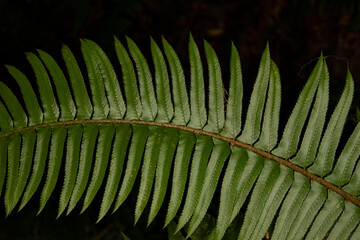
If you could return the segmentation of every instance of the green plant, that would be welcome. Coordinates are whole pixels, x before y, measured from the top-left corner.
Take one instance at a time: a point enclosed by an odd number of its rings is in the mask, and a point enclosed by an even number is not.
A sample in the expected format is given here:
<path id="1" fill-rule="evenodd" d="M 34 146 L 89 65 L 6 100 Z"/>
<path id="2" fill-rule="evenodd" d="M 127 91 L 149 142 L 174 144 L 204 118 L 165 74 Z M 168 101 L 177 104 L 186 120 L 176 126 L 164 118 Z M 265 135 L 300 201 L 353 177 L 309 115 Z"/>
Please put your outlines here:
<path id="1" fill-rule="evenodd" d="M 191 237 L 206 215 L 216 189 L 220 188 L 219 210 L 215 228 L 206 237 L 220 240 L 241 209 L 246 209 L 245 217 L 232 230 L 239 239 L 261 239 L 268 233 L 272 239 L 316 239 L 357 239 L 360 235 L 360 199 L 360 165 L 358 159 L 360 152 L 360 124 L 354 130 L 337 160 L 335 154 L 352 100 L 354 90 L 352 77 L 349 71 L 343 93 L 325 128 L 329 94 L 329 75 L 325 60 L 321 55 L 288 120 L 279 142 L 278 131 L 281 96 L 280 76 L 276 65 L 270 58 L 269 46 L 264 50 L 243 127 L 241 123 L 243 92 L 240 60 L 236 47 L 232 44 L 230 66 L 230 87 L 225 107 L 221 71 L 216 53 L 205 40 L 204 45 L 208 69 L 208 92 L 204 88 L 203 70 L 199 50 L 190 36 L 189 50 L 191 74 L 189 99 L 184 74 L 178 57 L 167 41 L 163 38 L 163 46 L 168 66 L 162 52 L 152 38 L 151 45 L 155 74 L 155 91 L 151 73 L 146 60 L 134 42 L 127 37 L 128 52 L 118 39 L 115 39 L 115 48 L 122 70 L 121 83 L 125 99 L 112 65 L 100 47 L 90 40 L 82 40 L 81 48 L 88 73 L 89 83 L 85 82 L 73 55 L 66 45 L 62 50 L 69 81 L 53 58 L 39 49 L 38 56 L 30 52 L 26 56 L 36 74 L 39 96 L 36 95 L 24 74 L 14 67 L 5 66 L 20 86 L 26 111 L 8 87 L 0 81 L 0 190 L 5 183 L 5 213 L 10 214 L 21 198 L 19 209 L 23 208 L 37 189 L 47 166 L 46 178 L 41 196 L 39 213 L 43 210 L 57 182 L 59 174 L 64 174 L 63 188 L 59 200 L 59 217 L 64 211 L 71 212 L 80 199 L 84 197 L 82 212 L 88 207 L 104 181 L 106 181 L 98 222 L 114 203 L 113 212 L 120 207 L 132 190 L 136 177 L 141 179 L 135 211 L 135 224 L 140 218 L 152 195 L 148 224 L 152 222 L 164 202 L 166 191 L 171 192 L 164 226 L 168 226 L 170 238 L 184 238 L 179 230 L 186 226 L 186 234 Z M 65 173 L 60 173 L 60 165 L 65 165 Z M 136 73 L 128 51 L 135 63 Z M 169 83 L 168 67 L 172 79 Z M 204 104 L 208 97 L 208 109 Z"/>

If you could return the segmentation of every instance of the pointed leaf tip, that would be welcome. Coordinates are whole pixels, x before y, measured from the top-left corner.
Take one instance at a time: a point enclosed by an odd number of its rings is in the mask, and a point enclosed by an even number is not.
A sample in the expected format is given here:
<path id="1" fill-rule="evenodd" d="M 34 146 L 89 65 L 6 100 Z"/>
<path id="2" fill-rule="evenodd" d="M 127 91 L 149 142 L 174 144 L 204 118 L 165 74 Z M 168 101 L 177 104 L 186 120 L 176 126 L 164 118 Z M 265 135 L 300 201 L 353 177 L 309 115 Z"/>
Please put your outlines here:
<path id="1" fill-rule="evenodd" d="M 190 95 L 191 117 L 190 122 L 188 126 L 200 129 L 202 129 L 206 123 L 207 119 L 207 115 L 205 105 L 205 94 L 204 83 L 203 68 L 199 50 L 194 40 L 191 35 L 189 43 L 189 50 L 190 72 Z"/>
<path id="2" fill-rule="evenodd" d="M 208 131 L 215 132 L 219 132 L 223 129 L 224 123 L 224 93 L 222 79 L 220 64 L 215 51 L 209 43 L 204 39 L 204 46 L 208 68 L 209 83 L 208 90 L 209 95 L 208 116 L 208 121 L 206 126 L 204 129 Z"/>
<path id="3" fill-rule="evenodd" d="M 129 50 L 131 56 L 134 60 L 138 75 L 139 88 L 140 92 L 141 100 L 143 108 L 142 118 L 145 120 L 154 120 L 157 114 L 158 109 L 157 102 L 155 98 L 155 94 L 152 79 L 153 78 L 148 65 L 146 59 L 135 42 L 128 37 L 126 37 Z"/>
<path id="4" fill-rule="evenodd" d="M 351 75 L 348 74 L 346 80 L 343 92 L 333 113 L 329 121 L 325 132 L 322 139 L 317 155 L 316 159 L 313 165 L 307 170 L 310 172 L 318 175 L 322 177 L 330 173 L 331 173 L 334 161 L 335 161 L 335 153 L 342 134 L 348 113 L 353 99 L 354 89 L 354 84 Z"/>
<path id="5" fill-rule="evenodd" d="M 170 90 L 169 77 L 165 60 L 163 54 L 161 50 L 153 38 L 151 38 L 151 51 L 155 72 L 155 79 L 156 93 L 158 106 L 158 110 L 156 118 L 156 121 L 169 123 L 173 117 L 174 114 L 172 102 Z"/>
<path id="6" fill-rule="evenodd" d="M 247 143 L 252 144 L 259 138 L 261 126 L 261 122 L 263 117 L 263 112 L 264 106 L 266 102 L 266 94 L 268 90 L 269 81 L 270 77 L 270 68 L 271 64 L 270 53 L 268 45 L 267 45 L 261 57 L 260 66 L 259 65 L 258 73 L 253 89 L 250 99 L 249 106 L 243 131 L 239 139 L 240 140 Z"/>
<path id="7" fill-rule="evenodd" d="M 272 151 L 273 154 L 281 157 L 287 159 L 295 154 L 299 144 L 300 138 L 301 133 L 305 125 L 305 122 L 315 95 L 316 91 L 317 90 L 323 67 L 323 59 L 322 54 L 317 62 L 315 67 L 312 72 L 308 80 L 300 94 L 296 103 L 288 120 L 277 148 Z"/>

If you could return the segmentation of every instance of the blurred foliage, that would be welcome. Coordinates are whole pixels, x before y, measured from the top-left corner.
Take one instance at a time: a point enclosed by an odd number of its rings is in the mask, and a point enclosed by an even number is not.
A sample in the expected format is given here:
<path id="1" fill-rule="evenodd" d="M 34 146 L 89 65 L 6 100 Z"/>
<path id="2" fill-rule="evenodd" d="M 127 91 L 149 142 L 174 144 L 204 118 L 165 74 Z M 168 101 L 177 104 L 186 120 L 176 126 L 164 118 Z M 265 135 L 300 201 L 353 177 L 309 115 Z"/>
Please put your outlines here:
<path id="1" fill-rule="evenodd" d="M 26 51 L 34 50 L 34 48 L 50 49 L 52 51 L 55 49 L 60 49 L 62 43 L 66 43 L 71 45 L 78 42 L 79 38 L 85 37 L 90 38 L 103 43 L 102 45 L 108 46 L 112 45 L 112 40 L 109 36 L 121 34 L 130 26 L 132 17 L 143 8 L 144 0 L 105 0 L 103 1 L 97 0 L 20 0 L 16 1 L 6 0 L 0 1 L 0 30 L 2 46 L 7 46 L 0 49 L 1 58 L 2 62 L 6 61 L 14 64 L 17 59 L 9 58 L 9 49 L 12 49 L 14 55 L 20 55 Z"/>

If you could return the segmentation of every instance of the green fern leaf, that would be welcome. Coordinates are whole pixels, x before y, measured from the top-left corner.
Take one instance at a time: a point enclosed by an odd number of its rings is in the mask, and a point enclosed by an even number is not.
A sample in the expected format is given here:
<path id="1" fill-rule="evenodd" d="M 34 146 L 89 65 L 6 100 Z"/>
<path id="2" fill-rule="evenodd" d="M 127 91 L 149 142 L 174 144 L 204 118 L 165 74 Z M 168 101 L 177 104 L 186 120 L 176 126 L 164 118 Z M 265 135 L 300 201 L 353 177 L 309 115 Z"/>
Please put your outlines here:
<path id="1" fill-rule="evenodd" d="M 231 149 L 231 156 L 228 163 L 225 174 L 221 189 L 221 193 L 219 210 L 219 214 L 217 220 L 216 230 L 215 235 L 215 239 L 221 239 L 225 233 L 225 229 L 226 230 L 230 224 L 232 212 L 234 207 L 237 194 L 236 193 L 238 192 L 233 190 L 236 189 L 240 176 L 243 174 L 245 166 L 248 160 L 248 156 L 245 150 L 233 147 Z"/>
<path id="2" fill-rule="evenodd" d="M 232 222 L 239 213 L 239 212 L 251 190 L 260 173 L 261 173 L 264 166 L 264 159 L 259 155 L 255 153 L 248 151 L 247 153 L 248 157 L 248 161 L 246 163 L 245 170 L 244 168 L 243 173 L 239 179 L 236 183 L 236 189 L 235 187 L 236 194 L 236 198 L 232 213 L 230 222 Z"/>
<path id="3" fill-rule="evenodd" d="M 169 122 L 173 117 L 173 108 L 171 98 L 169 82 L 168 74 L 167 69 L 164 58 L 160 50 L 155 41 L 151 37 L 151 48 L 153 59 L 155 71 L 156 91 L 157 95 L 158 111 L 156 121 L 161 122 Z"/>
<path id="4" fill-rule="evenodd" d="M 115 198 L 117 189 L 119 184 L 125 158 L 126 150 L 130 139 L 131 127 L 128 125 L 119 125 L 115 127 L 115 135 L 114 146 L 120 146 L 118 147 L 113 147 L 111 157 L 110 167 L 110 171 L 108 177 L 102 202 L 101 204 L 99 216 L 97 221 L 100 221 L 105 215 L 110 208 L 112 203 Z"/>
<path id="5" fill-rule="evenodd" d="M 13 135 L 7 140 L 9 141 L 8 146 L 8 159 L 7 166 L 8 164 L 7 182 L 5 196 L 5 204 L 6 214 L 8 215 L 14 207 L 13 204 L 13 197 L 15 188 L 17 184 L 17 171 L 19 164 L 20 159 L 21 143 L 21 135 L 18 133 Z"/>
<path id="6" fill-rule="evenodd" d="M 265 100 L 266 93 L 268 88 L 268 84 L 270 75 L 270 63 L 271 65 L 270 56 L 269 45 L 267 45 L 264 51 L 262 56 L 258 73 L 257 77 L 252 94 L 250 100 L 247 114 L 244 128 L 242 133 L 238 139 L 246 143 L 253 144 L 257 140 L 260 134 L 261 123 L 262 119 Z"/>
<path id="7" fill-rule="evenodd" d="M 128 156 L 128 160 L 124 177 L 118 196 L 115 206 L 113 211 L 116 211 L 119 206 L 123 203 L 128 196 L 132 188 L 136 178 L 140 166 L 144 151 L 145 146 L 148 136 L 148 127 L 140 125 L 133 125 L 133 134 L 131 143 Z"/>
<path id="8" fill-rule="evenodd" d="M 40 207 L 38 213 L 39 214 L 45 206 L 51 194 L 55 187 L 58 177 L 60 169 L 64 146 L 66 135 L 67 135 L 66 128 L 62 126 L 57 126 L 53 127 L 52 126 L 51 140 L 49 157 L 48 164 L 48 168 L 47 175 L 44 187 L 41 194 L 40 203 Z"/>
<path id="9" fill-rule="evenodd" d="M 163 142 L 164 134 L 163 129 L 153 126 L 149 126 L 149 137 L 147 141 L 145 149 L 143 165 L 142 166 L 141 179 L 135 212 L 135 223 L 137 222 L 146 206 L 149 199 L 154 179 L 157 163 L 159 159 L 160 152 Z"/>
<path id="10" fill-rule="evenodd" d="M 92 171 L 92 175 L 85 197 L 83 206 L 81 212 L 83 212 L 90 204 L 98 191 L 105 176 L 105 172 L 107 168 L 108 163 L 111 150 L 111 143 L 115 133 L 115 128 L 111 125 L 100 125 L 98 139 L 96 149 L 94 166 Z"/>
<path id="11" fill-rule="evenodd" d="M 291 161 L 293 163 L 302 167 L 307 167 L 312 164 L 316 155 L 322 134 L 325 121 L 326 114 L 328 106 L 329 96 L 329 75 L 327 67 L 324 61 L 320 80 L 314 104 L 306 130 L 299 150 L 297 154 Z"/>
<path id="12" fill-rule="evenodd" d="M 41 50 L 37 50 L 41 59 L 45 65 L 47 69 L 48 69 L 54 83 L 60 108 L 60 121 L 74 120 L 76 112 L 74 103 L 71 96 L 69 88 L 64 75 L 59 66 L 51 56 L 47 53 Z"/>
<path id="13" fill-rule="evenodd" d="M 182 132 L 180 135 L 176 151 L 176 155 L 174 160 L 173 177 L 171 195 L 167 213 L 165 223 L 165 227 L 169 224 L 175 216 L 180 206 L 184 194 L 188 168 L 191 157 L 192 151 L 194 147 L 195 143 L 195 138 L 194 134 L 186 132 Z"/>
<path id="14" fill-rule="evenodd" d="M 42 122 L 43 114 L 40 107 L 37 99 L 33 89 L 29 81 L 23 73 L 16 68 L 12 66 L 6 65 L 6 67 L 9 72 L 12 76 L 17 82 L 20 87 L 21 92 L 23 96 L 29 118 L 29 125 L 37 125 L 41 123 Z M 1 116 L 5 116 L 0 119 L 6 119 L 5 114 L 7 113 L 2 113 Z"/>
<path id="15" fill-rule="evenodd" d="M 305 122 L 307 116 L 317 88 L 323 67 L 323 59 L 322 55 L 321 55 L 305 86 L 300 95 L 284 129 L 283 135 L 276 149 L 272 151 L 272 153 L 285 159 L 287 159 L 295 154 L 297 149 L 298 143 L 300 139 L 301 132 L 304 126 Z"/>
<path id="16" fill-rule="evenodd" d="M 74 188 L 76 179 L 76 175 L 78 171 L 80 152 L 80 148 L 82 133 L 83 135 L 83 130 L 82 126 L 78 125 L 72 125 L 67 127 L 68 128 L 67 137 L 68 138 L 66 148 L 65 170 L 64 175 L 64 181 L 62 191 L 60 196 L 59 205 L 58 217 L 60 216 L 67 206 L 69 202 L 72 192 Z"/>
<path id="17" fill-rule="evenodd" d="M 230 70 L 230 78 L 229 95 L 227 100 L 226 109 L 226 113 L 225 128 L 221 134 L 225 136 L 234 138 L 240 133 L 241 129 L 242 122 L 241 117 L 242 111 L 243 89 L 241 65 L 239 54 L 233 42 L 231 49 Z"/>
<path id="18" fill-rule="evenodd" d="M 200 55 L 198 48 L 191 34 L 190 33 L 189 50 L 189 56 L 191 76 L 190 78 L 191 82 L 190 89 L 190 98 L 191 114 L 190 121 L 188 125 L 190 127 L 202 129 L 206 123 L 207 115 L 205 105 L 205 96 L 204 87 L 203 70 Z"/>
<path id="19" fill-rule="evenodd" d="M 142 119 L 147 120 L 153 121 L 155 119 L 157 112 L 157 103 L 155 97 L 154 89 L 152 81 L 152 76 L 145 58 L 135 43 L 127 36 L 127 42 L 129 49 L 130 54 L 135 62 L 138 75 L 139 86 L 142 106 L 142 116 L 141 114 Z"/>
<path id="20" fill-rule="evenodd" d="M 265 204 L 274 185 L 277 180 L 280 176 L 280 169 L 278 165 L 274 162 L 266 161 L 264 167 L 263 171 L 259 177 L 258 181 L 256 183 L 254 191 L 253 191 L 251 200 L 247 209 L 244 221 L 244 224 L 241 229 L 238 239 L 250 239 L 254 235 L 258 233 L 254 231 L 256 227 Z"/>
<path id="21" fill-rule="evenodd" d="M 89 125 L 83 125 L 83 133 L 81 145 L 79 165 L 78 171 L 74 188 L 72 192 L 70 200 L 67 211 L 67 214 L 69 214 L 77 204 L 86 188 L 90 174 L 92 163 L 92 157 L 94 153 L 97 138 L 99 130 L 97 125 L 93 125 L 87 124 Z"/>
<path id="22" fill-rule="evenodd" d="M 271 65 L 269 84 L 269 87 L 265 110 L 264 112 L 264 116 L 261 133 L 259 140 L 255 145 L 257 147 L 265 150 L 270 152 L 276 145 L 278 136 L 278 129 L 280 112 L 281 92 L 281 88 L 280 77 L 278 69 L 275 63 L 272 60 Z"/>
<path id="23" fill-rule="evenodd" d="M 25 187 L 30 173 L 32 161 L 33 161 L 32 157 L 34 152 L 34 148 L 36 139 L 36 133 L 33 129 L 25 131 L 21 134 L 22 136 L 22 145 L 25 147 L 22 147 L 21 151 L 17 177 L 17 183 L 15 188 L 14 189 L 12 203 L 12 208 L 15 207 L 20 198 L 22 193 L 23 193 Z M 9 213 L 11 210 L 13 209 L 9 209 Z"/>
<path id="24" fill-rule="evenodd" d="M 321 185 L 316 182 L 312 182 L 310 191 L 307 196 L 302 203 L 300 207 L 296 217 L 286 238 L 293 239 L 302 239 L 310 226 L 311 223 L 315 217 L 320 208 L 321 208 L 327 197 L 327 191 L 325 187 Z"/>
<path id="25" fill-rule="evenodd" d="M 342 212 L 344 208 L 344 199 L 340 196 L 334 193 L 329 191 L 328 196 L 328 198 L 324 204 L 324 205 L 315 220 L 307 236 L 308 239 L 323 239 L 334 223 Z"/>
<path id="26" fill-rule="evenodd" d="M 81 120 L 90 118 L 93 112 L 93 107 L 87 92 L 83 77 L 75 58 L 68 46 L 63 45 L 61 52 L 67 68 L 69 77 L 71 84 L 72 91 L 76 105 L 76 119 Z"/>
<path id="27" fill-rule="evenodd" d="M 88 76 L 90 83 L 90 87 L 92 95 L 92 100 L 94 112 L 93 111 L 92 119 L 104 119 L 108 117 L 109 111 L 109 107 L 108 102 L 105 91 L 104 80 L 105 75 L 102 75 L 102 71 L 97 60 L 95 59 L 96 57 L 91 50 L 91 48 L 87 42 L 81 39 L 81 49 L 88 72 Z"/>
<path id="28" fill-rule="evenodd" d="M 7 154 L 7 141 L 6 143 L 5 138 L 1 138 L 0 141 L 0 162 L 1 166 L 6 166 Z M 6 171 L 6 167 L 2 167 L 1 169 L 0 167 L 0 197 L 4 183 Z"/>
<path id="29" fill-rule="evenodd" d="M 26 57 L 33 69 L 38 87 L 35 91 L 27 76 L 15 67 L 6 65 L 7 70 L 17 83 L 21 94 L 15 93 L 4 83 L 0 81 L 0 192 L 3 196 L 6 216 L 18 207 L 19 211 L 27 204 L 37 191 L 41 191 L 39 213 L 44 210 L 57 184 L 61 184 L 57 217 L 64 213 L 68 214 L 83 200 L 81 213 L 86 210 L 99 194 L 102 200 L 97 221 L 103 219 L 112 207 L 113 214 L 126 200 L 138 196 L 134 203 L 134 223 L 146 219 L 148 226 L 162 217 L 170 239 L 214 239 L 282 239 L 358 239 L 360 232 L 360 123 L 354 130 L 342 150 L 338 148 L 354 93 L 354 85 L 350 71 L 348 71 L 344 89 L 335 109 L 328 122 L 329 89 L 330 77 L 325 58 L 321 54 L 288 119 L 282 137 L 278 139 L 280 121 L 287 120 L 280 116 L 281 86 L 279 69 L 271 58 L 268 43 L 262 55 L 257 77 L 250 98 L 244 125 L 242 127 L 243 87 L 240 57 L 236 47 L 232 42 L 229 68 L 229 90 L 223 86 L 223 71 L 215 50 L 205 40 L 203 47 L 208 73 L 204 75 L 200 51 L 191 34 L 189 44 L 189 82 L 178 56 L 169 43 L 162 37 L 163 52 L 154 39 L 150 38 L 153 72 L 149 68 L 148 62 L 134 41 L 127 37 L 127 48 L 115 37 L 115 49 L 122 75 L 118 76 L 114 66 L 101 48 L 92 40 L 81 40 L 81 49 L 87 74 L 83 73 L 70 49 L 65 44 L 61 51 L 67 74 L 48 53 L 38 49 L 38 56 L 27 52 Z"/>
<path id="30" fill-rule="evenodd" d="M 200 224 L 202 219 L 204 218 L 211 201 L 213 197 L 220 174 L 225 161 L 229 155 L 230 151 L 228 144 L 218 140 L 214 140 L 214 148 L 209 160 L 208 165 L 206 169 L 204 182 L 201 191 L 197 205 L 194 211 L 193 215 L 189 224 L 188 235 L 189 237 Z"/>
<path id="31" fill-rule="evenodd" d="M 341 187 L 350 181 L 351 175 L 355 165 L 356 161 L 360 154 L 360 146 L 359 142 L 360 138 L 360 125 L 358 124 L 353 133 L 350 137 L 341 154 L 336 164 L 332 173 L 328 176 L 325 179 L 333 184 L 337 185 L 337 186 Z M 353 175 L 354 177 L 357 175 L 355 171 Z"/>
<path id="32" fill-rule="evenodd" d="M 1 133 L 8 132 L 12 130 L 13 128 L 13 122 L 10 115 L 4 105 L 0 102 L 0 113 L 2 117 L 1 116 L 0 123 L 0 129 Z M 5 139 L 4 137 L 3 139 Z"/>
<path id="33" fill-rule="evenodd" d="M 171 74 L 174 106 L 174 118 L 172 119 L 172 123 L 180 125 L 185 125 L 189 122 L 190 116 L 190 109 L 188 100 L 188 96 L 186 88 L 184 72 L 179 59 L 176 53 L 168 42 L 163 37 L 162 40 L 164 49 L 168 62 Z"/>
<path id="34" fill-rule="evenodd" d="M 310 190 L 310 184 L 307 178 L 303 175 L 299 173 L 295 172 L 294 175 L 294 181 L 282 205 L 282 207 L 279 213 L 279 216 L 276 222 L 274 230 L 272 235 L 272 239 L 286 239 L 289 232 L 303 202 L 307 195 Z"/>
<path id="35" fill-rule="evenodd" d="M 163 142 L 160 150 L 159 159 L 157 163 L 155 180 L 153 196 L 149 215 L 148 224 L 149 225 L 155 217 L 159 211 L 165 197 L 167 186 L 171 168 L 173 158 L 176 146 L 179 140 L 178 131 L 174 129 L 165 129 Z"/>
<path id="36" fill-rule="evenodd" d="M 204 41 L 204 46 L 209 68 L 209 108 L 208 120 L 207 124 L 203 130 L 219 133 L 223 128 L 224 124 L 224 99 L 222 82 L 221 71 L 218 59 L 214 50 L 210 45 L 210 44 Z"/>
<path id="37" fill-rule="evenodd" d="M 27 124 L 27 117 L 22 107 L 16 97 L 6 85 L 2 82 L 0 82 L 0 96 L 4 101 L 7 107 L 12 118 L 14 128 L 17 129 L 24 128 Z"/>
<path id="38" fill-rule="evenodd" d="M 352 235 L 351 234 L 353 230 L 358 224 L 360 220 L 360 211 L 359 207 L 349 202 L 345 202 L 345 209 L 343 213 L 333 228 L 328 238 L 329 240 L 342 239 L 348 239 L 348 237 Z M 353 235 L 354 237 L 358 237 L 358 235 Z"/>
<path id="39" fill-rule="evenodd" d="M 32 173 L 31 177 L 24 193 L 22 199 L 21 203 L 18 210 L 21 210 L 31 198 L 37 189 L 40 183 L 45 170 L 46 160 L 47 159 L 50 142 L 51 132 L 51 128 L 43 128 L 37 130 L 37 136 L 35 153 L 33 162 Z"/>
<path id="40" fill-rule="evenodd" d="M 136 78 L 133 66 L 130 58 L 127 52 L 119 40 L 115 37 L 115 47 L 119 62 L 120 62 L 123 76 L 123 80 L 125 88 L 126 101 L 127 105 L 126 118 L 129 119 L 139 119 L 141 115 L 142 111 L 141 103 L 136 81 Z"/>
<path id="41" fill-rule="evenodd" d="M 49 77 L 43 65 L 40 60 L 35 54 L 31 53 L 27 53 L 26 56 L 27 59 L 31 65 L 34 71 L 36 78 L 40 97 L 43 110 L 44 116 L 43 122 L 45 123 L 56 122 L 59 117 L 59 108 L 56 101 L 52 88 Z"/>
<path id="42" fill-rule="evenodd" d="M 206 136 L 196 135 L 196 146 L 193 155 L 193 159 L 197 159 L 197 161 L 192 161 L 190 169 L 191 169 L 189 183 L 187 190 L 186 198 L 185 202 L 177 227 L 176 232 L 178 232 L 190 219 L 196 207 L 196 205 L 200 196 L 201 191 L 205 176 L 205 171 L 206 171 L 205 167 L 208 163 L 209 158 L 211 153 L 211 149 L 213 148 L 213 143 L 212 139 Z"/>
<path id="43" fill-rule="evenodd" d="M 313 173 L 318 175 L 321 177 L 328 175 L 331 171 L 333 166 L 335 155 L 336 148 L 340 140 L 341 135 L 351 103 L 353 97 L 354 87 L 353 81 L 350 72 L 348 72 L 346 82 L 343 93 L 335 109 L 329 122 L 321 142 L 318 152 L 317 157 L 313 164 L 308 170 Z"/>
<path id="44" fill-rule="evenodd" d="M 119 119 L 123 118 L 124 114 L 125 114 L 126 108 L 122 95 L 117 77 L 113 68 L 109 60 L 101 48 L 94 42 L 90 40 L 84 40 L 83 43 L 88 49 L 92 56 L 96 62 L 97 68 L 99 69 L 103 83 L 105 87 L 106 95 L 109 105 L 109 114 L 108 119 Z"/>

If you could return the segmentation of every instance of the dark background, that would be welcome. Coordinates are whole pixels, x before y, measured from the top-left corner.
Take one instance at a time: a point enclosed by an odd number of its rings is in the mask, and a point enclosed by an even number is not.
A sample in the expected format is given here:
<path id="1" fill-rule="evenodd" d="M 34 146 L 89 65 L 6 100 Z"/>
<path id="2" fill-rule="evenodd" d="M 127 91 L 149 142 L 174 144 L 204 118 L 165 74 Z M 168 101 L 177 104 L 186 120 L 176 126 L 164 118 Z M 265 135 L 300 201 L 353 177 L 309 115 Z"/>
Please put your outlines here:
<path id="1" fill-rule="evenodd" d="M 34 51 L 38 48 L 46 51 L 52 55 L 62 64 L 60 50 L 63 43 L 67 44 L 73 51 L 80 63 L 82 61 L 79 38 L 88 38 L 94 40 L 103 48 L 115 65 L 116 59 L 113 43 L 113 35 L 123 40 L 125 35 L 131 37 L 150 61 L 150 34 L 160 44 L 161 34 L 171 43 L 179 55 L 187 76 L 189 75 L 188 52 L 188 40 L 190 30 L 204 56 L 202 39 L 209 41 L 217 52 L 223 71 L 225 86 L 227 82 L 231 39 L 235 43 L 240 53 L 244 78 L 245 100 L 250 96 L 251 88 L 256 76 L 260 58 L 267 41 L 270 43 L 271 56 L 279 66 L 282 84 L 282 117 L 288 116 L 321 51 L 327 56 L 337 56 L 326 58 L 330 71 L 330 112 L 334 108 L 344 85 L 347 65 L 352 72 L 356 88 L 354 102 L 348 123 L 351 129 L 355 122 L 355 107 L 359 106 L 360 72 L 360 3 L 356 0 L 270 0 L 258 1 L 254 0 L 190 1 L 175 0 L 171 1 L 157 0 L 77 0 L 0 0 L 0 79 L 9 85 L 16 91 L 17 87 L 2 64 L 14 65 L 26 73 L 33 82 L 34 77 L 29 65 L 26 61 L 24 52 Z M 43 213 L 36 217 L 39 195 L 35 196 L 26 208 L 19 213 L 13 213 L 5 220 L 4 208 L 0 206 L 0 239 L 121 239 L 118 231 L 123 231 L 136 239 L 161 239 L 156 221 L 145 231 L 145 223 L 140 222 L 139 228 L 132 229 L 133 217 L 133 203 L 136 198 L 130 199 L 122 210 L 113 215 L 108 216 L 98 224 L 95 224 L 100 198 L 82 215 L 78 215 L 79 209 L 69 216 L 56 219 L 58 193 L 62 186 L 58 186 Z"/>

